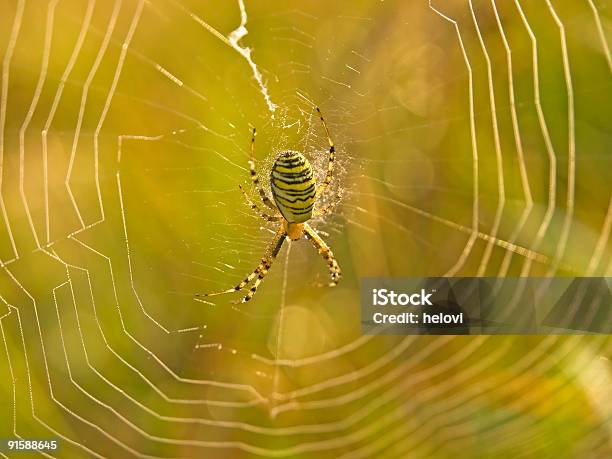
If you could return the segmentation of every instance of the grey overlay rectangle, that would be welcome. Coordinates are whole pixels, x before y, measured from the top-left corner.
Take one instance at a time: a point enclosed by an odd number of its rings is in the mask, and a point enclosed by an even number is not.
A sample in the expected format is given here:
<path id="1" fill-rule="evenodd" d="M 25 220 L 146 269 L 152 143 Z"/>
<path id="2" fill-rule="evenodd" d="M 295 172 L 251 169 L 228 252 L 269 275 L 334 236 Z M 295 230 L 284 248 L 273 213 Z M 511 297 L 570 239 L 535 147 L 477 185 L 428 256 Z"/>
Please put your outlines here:
<path id="1" fill-rule="evenodd" d="M 593 277 L 575 278 L 438 278 L 363 278 L 361 285 L 361 321 L 363 334 L 405 335 L 424 334 L 482 335 L 503 334 L 513 335 L 518 334 L 612 334 L 612 278 Z"/>

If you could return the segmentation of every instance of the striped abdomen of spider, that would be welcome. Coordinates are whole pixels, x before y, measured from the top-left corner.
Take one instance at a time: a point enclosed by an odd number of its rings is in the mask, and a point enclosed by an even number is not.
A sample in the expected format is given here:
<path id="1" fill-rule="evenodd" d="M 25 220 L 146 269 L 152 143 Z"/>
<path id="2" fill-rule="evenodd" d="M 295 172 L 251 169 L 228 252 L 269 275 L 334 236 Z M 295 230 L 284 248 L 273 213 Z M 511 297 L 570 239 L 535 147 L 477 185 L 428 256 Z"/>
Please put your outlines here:
<path id="1" fill-rule="evenodd" d="M 317 199 L 332 180 L 335 157 L 335 149 L 326 124 L 318 108 L 317 109 L 329 141 L 329 151 L 327 172 L 324 180 L 317 185 L 311 165 L 304 155 L 295 151 L 285 151 L 278 156 L 270 170 L 270 188 L 274 203 L 261 186 L 255 166 L 254 155 L 255 129 L 254 128 L 251 143 L 251 157 L 249 161 L 251 179 L 261 199 L 262 203 L 273 211 L 273 216 L 265 212 L 249 198 L 241 185 L 240 188 L 249 206 L 267 221 L 280 224 L 274 237 L 256 269 L 235 287 L 222 291 L 203 294 L 202 296 L 212 296 L 241 291 L 253 282 L 247 293 L 239 302 L 244 303 L 252 299 L 259 285 L 267 274 L 287 237 L 295 242 L 305 236 L 323 257 L 328 265 L 331 280 L 327 285 L 333 288 L 341 278 L 341 271 L 332 251 L 323 240 L 307 222 L 314 216 L 325 215 L 331 212 L 335 203 L 321 209 L 314 209 Z"/>
<path id="2" fill-rule="evenodd" d="M 301 238 L 305 222 L 312 218 L 313 210 L 317 196 L 316 183 L 314 179 L 312 167 L 307 159 L 301 153 L 293 151 L 286 151 L 277 158 L 272 167 L 270 175 L 270 186 L 273 198 L 277 208 L 284 220 L 285 231 L 290 239 L 297 240 Z"/>

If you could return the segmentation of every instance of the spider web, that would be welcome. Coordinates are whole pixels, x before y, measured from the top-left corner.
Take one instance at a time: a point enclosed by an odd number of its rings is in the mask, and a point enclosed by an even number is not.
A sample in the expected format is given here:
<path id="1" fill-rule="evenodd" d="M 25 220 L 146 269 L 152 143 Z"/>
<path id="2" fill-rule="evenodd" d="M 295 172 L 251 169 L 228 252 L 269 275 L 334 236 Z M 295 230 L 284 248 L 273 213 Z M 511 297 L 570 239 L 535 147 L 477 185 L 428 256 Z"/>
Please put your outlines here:
<path id="1" fill-rule="evenodd" d="M 1 437 L 62 439 L 60 453 L 42 453 L 49 457 L 372 457 L 445 456 L 459 447 L 478 455 L 565 454 L 603 458 L 611 453 L 610 342 L 607 337 L 376 337 L 359 335 L 359 279 L 368 276 L 490 275 L 495 276 L 611 275 L 610 108 L 610 11 L 602 1 L 547 2 L 361 2 L 357 4 L 286 2 L 281 6 L 239 1 L 220 8 L 195 2 L 126 0 L 81 2 L 54 0 L 45 3 L 17 0 L 2 4 L 0 123 L 0 228 Z M 251 304 L 234 306 L 226 296 L 196 303 L 194 294 L 233 286 L 255 267 L 275 231 L 245 205 L 237 184 L 249 184 L 247 161 L 251 127 L 257 126 L 256 157 L 263 182 L 277 152 L 289 148 L 302 151 L 312 160 L 319 180 L 326 170 L 326 138 L 313 106 L 322 108 L 338 150 L 335 179 L 321 206 L 342 198 L 334 214 L 312 223 L 333 248 L 345 275 L 335 290 L 316 286 L 327 279 L 324 261 L 306 242 L 287 244 Z M 521 314 L 520 303 L 508 304 L 508 314 Z"/>

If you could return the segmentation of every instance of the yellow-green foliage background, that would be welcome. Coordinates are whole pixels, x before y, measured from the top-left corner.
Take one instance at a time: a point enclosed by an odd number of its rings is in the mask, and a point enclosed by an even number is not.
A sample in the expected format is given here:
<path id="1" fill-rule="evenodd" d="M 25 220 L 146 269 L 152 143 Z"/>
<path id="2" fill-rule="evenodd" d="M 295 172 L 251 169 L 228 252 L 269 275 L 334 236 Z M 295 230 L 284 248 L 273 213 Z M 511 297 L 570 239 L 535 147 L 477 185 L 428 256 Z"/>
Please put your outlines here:
<path id="1" fill-rule="evenodd" d="M 607 0 L 495 2 L 499 24 L 490 1 L 433 2 L 437 12 L 424 1 L 279 2 L 246 0 L 246 34 L 234 49 L 227 37 L 240 33 L 240 3 L 225 1 L 5 1 L 0 2 L 2 210 L 0 229 L 0 325 L 0 438 L 61 438 L 61 457 L 382 457 L 611 457 L 612 451 L 610 339 L 603 337 L 364 337 L 360 334 L 359 279 L 366 276 L 495 275 L 610 275 L 611 66 L 609 48 L 612 6 Z M 284 147 L 306 152 L 321 178 L 326 159 L 326 140 L 312 104 L 321 106 L 338 149 L 337 176 L 326 203 L 340 191 L 341 201 L 333 215 L 312 223 L 332 247 L 345 274 L 335 290 L 316 286 L 327 278 L 325 263 L 305 240 L 285 248 L 252 302 L 237 306 L 224 296 L 207 303 L 194 301 L 194 294 L 231 287 L 256 266 L 274 230 L 246 206 L 236 185 L 248 182 L 249 128 L 257 126 L 256 155 L 263 182 L 275 155 Z M 545 256 L 546 263 L 528 261 L 535 254 Z M 531 249 L 526 257 L 515 246 Z"/>

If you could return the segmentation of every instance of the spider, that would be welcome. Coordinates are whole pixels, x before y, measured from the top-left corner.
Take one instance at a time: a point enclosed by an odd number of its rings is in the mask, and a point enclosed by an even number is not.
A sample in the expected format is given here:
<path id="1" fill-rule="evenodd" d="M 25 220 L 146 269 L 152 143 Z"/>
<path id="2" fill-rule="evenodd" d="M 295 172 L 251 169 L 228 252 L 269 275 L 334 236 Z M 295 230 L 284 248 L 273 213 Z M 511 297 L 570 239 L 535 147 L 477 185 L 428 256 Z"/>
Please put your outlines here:
<path id="1" fill-rule="evenodd" d="M 314 216 L 329 214 L 334 207 L 335 203 L 321 209 L 313 210 L 316 200 L 332 181 L 335 156 L 335 148 L 326 123 L 318 106 L 317 111 L 324 128 L 329 145 L 328 168 L 324 179 L 318 186 L 314 178 L 312 166 L 302 153 L 291 150 L 284 151 L 275 160 L 270 173 L 270 187 L 274 204 L 260 184 L 255 166 L 254 151 L 256 128 L 252 130 L 251 146 L 249 164 L 251 181 L 258 192 L 264 205 L 273 210 L 273 215 L 269 215 L 250 199 L 241 185 L 239 187 L 249 206 L 259 214 L 266 221 L 279 223 L 278 230 L 257 267 L 244 280 L 234 287 L 226 290 L 196 295 L 205 297 L 237 292 L 245 288 L 255 279 L 248 292 L 238 303 L 246 303 L 252 299 L 261 283 L 269 271 L 286 238 L 296 241 L 305 236 L 323 257 L 327 263 L 331 279 L 327 286 L 335 287 L 341 278 L 341 270 L 330 248 L 307 222 Z"/>

